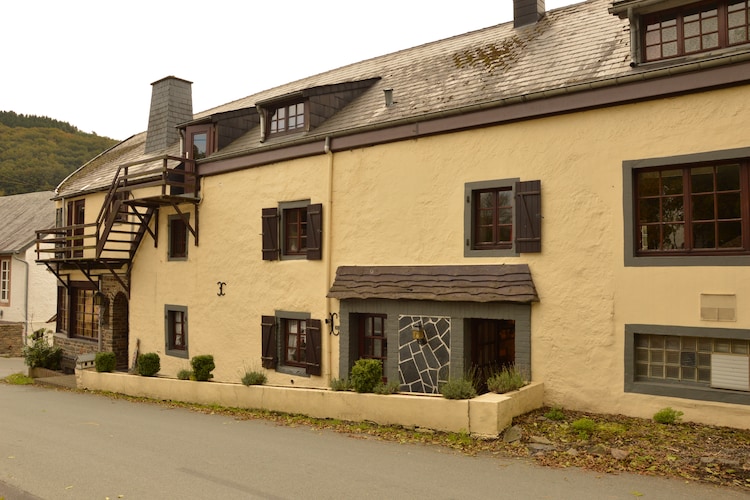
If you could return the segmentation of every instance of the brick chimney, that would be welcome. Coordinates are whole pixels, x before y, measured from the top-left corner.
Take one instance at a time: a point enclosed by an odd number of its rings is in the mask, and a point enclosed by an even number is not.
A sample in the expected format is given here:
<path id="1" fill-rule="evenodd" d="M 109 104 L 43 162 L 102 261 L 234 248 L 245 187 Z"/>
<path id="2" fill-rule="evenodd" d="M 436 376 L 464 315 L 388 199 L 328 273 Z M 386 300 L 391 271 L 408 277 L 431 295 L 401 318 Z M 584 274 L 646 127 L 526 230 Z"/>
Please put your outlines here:
<path id="1" fill-rule="evenodd" d="M 514 6 L 514 28 L 516 28 L 527 25 L 534 24 L 542 18 L 545 14 L 545 0 L 513 0 Z"/>
<path id="2" fill-rule="evenodd" d="M 179 135 L 176 129 L 177 124 L 193 120 L 191 82 L 171 76 L 162 79 L 152 83 L 152 94 L 145 150 L 146 154 L 165 150 L 173 144 L 179 141 Z"/>

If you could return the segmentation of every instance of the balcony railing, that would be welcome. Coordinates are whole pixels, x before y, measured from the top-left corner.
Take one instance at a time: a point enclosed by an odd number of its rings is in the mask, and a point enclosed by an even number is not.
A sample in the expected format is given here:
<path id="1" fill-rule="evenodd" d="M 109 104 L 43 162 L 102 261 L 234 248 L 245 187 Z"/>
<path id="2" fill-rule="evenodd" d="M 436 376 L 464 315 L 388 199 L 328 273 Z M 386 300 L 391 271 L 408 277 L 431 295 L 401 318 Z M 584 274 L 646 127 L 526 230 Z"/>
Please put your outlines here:
<path id="1" fill-rule="evenodd" d="M 199 181 L 193 160 L 171 156 L 162 156 L 121 165 L 117 170 L 95 222 L 45 229 L 36 231 L 36 242 L 37 260 L 61 262 L 103 258 L 103 256 L 118 256 L 129 261 L 146 231 L 154 208 L 163 205 L 174 204 L 183 200 L 198 201 Z M 113 226 L 119 222 L 127 224 L 128 230 L 113 230 Z M 145 164 L 161 162 L 157 168 L 142 168 Z M 169 162 L 178 162 L 182 168 L 169 168 Z M 138 209 L 145 207 L 144 212 Z M 134 192 L 140 193 L 133 197 Z"/>

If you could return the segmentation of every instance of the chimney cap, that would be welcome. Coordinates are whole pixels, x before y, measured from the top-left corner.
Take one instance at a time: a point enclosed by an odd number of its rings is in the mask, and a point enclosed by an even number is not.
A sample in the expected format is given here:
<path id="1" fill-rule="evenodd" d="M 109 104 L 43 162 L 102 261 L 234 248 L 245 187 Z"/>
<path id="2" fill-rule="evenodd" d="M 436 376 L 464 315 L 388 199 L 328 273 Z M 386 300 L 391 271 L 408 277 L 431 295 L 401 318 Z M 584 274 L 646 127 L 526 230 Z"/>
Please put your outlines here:
<path id="1" fill-rule="evenodd" d="M 151 83 L 152 86 L 160 83 L 167 80 L 176 80 L 192 85 L 193 82 L 171 75 L 169 75 Z"/>

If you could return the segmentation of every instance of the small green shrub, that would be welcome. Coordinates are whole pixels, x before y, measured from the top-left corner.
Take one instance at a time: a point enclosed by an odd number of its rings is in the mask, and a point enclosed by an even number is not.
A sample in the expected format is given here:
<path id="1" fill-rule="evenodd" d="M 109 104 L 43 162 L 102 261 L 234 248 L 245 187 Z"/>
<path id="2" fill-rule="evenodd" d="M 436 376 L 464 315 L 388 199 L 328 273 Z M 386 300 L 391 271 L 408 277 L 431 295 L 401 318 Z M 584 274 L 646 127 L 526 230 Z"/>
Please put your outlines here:
<path id="1" fill-rule="evenodd" d="M 347 391 L 351 390 L 351 385 L 348 379 L 344 378 L 341 379 L 337 378 L 333 378 L 330 382 L 330 388 L 334 391 Z"/>
<path id="2" fill-rule="evenodd" d="M 138 356 L 137 361 L 137 372 L 142 376 L 150 377 L 156 375 L 160 369 L 160 359 L 158 353 L 143 353 Z"/>
<path id="3" fill-rule="evenodd" d="M 94 361 L 96 372 L 113 372 L 116 366 L 116 358 L 114 352 L 97 352 Z"/>
<path id="4" fill-rule="evenodd" d="M 60 370 L 62 357 L 63 353 L 61 348 L 50 345 L 45 338 L 42 330 L 39 336 L 37 331 L 34 335 L 35 340 L 31 346 L 26 346 L 22 349 L 26 365 L 32 368 L 44 368 L 54 370 Z"/>
<path id="5" fill-rule="evenodd" d="M 564 420 L 565 416 L 563 411 L 561 407 L 554 407 L 544 414 L 544 417 L 550 420 L 559 421 Z"/>
<path id="6" fill-rule="evenodd" d="M 267 381 L 267 377 L 265 373 L 258 371 L 253 370 L 245 373 L 241 380 L 243 384 L 247 386 L 254 385 L 264 385 Z"/>
<path id="7" fill-rule="evenodd" d="M 191 359 L 191 364 L 196 381 L 207 381 L 213 377 L 211 372 L 215 367 L 214 359 L 212 355 L 201 355 L 195 356 Z"/>
<path id="8" fill-rule="evenodd" d="M 670 407 L 667 407 L 654 414 L 653 419 L 655 422 L 663 424 L 674 424 L 678 422 L 684 414 L 682 411 L 675 410 Z"/>
<path id="9" fill-rule="evenodd" d="M 584 438 L 588 438 L 597 428 L 597 424 L 592 419 L 588 418 L 582 418 L 572 422 L 571 426 L 574 430 L 578 431 L 580 437 Z"/>
<path id="10" fill-rule="evenodd" d="M 623 435 L 627 432 L 627 428 L 623 425 L 619 423 L 615 422 L 607 422 L 596 425 L 596 432 L 598 436 L 604 439 L 613 439 Z"/>
<path id="11" fill-rule="evenodd" d="M 520 371 L 515 368 L 515 366 L 508 367 L 504 367 L 500 372 L 493 375 L 487 379 L 487 387 L 492 392 L 500 394 L 517 390 L 526 385 L 526 381 Z"/>
<path id="12" fill-rule="evenodd" d="M 381 382 L 375 386 L 373 392 L 377 394 L 386 395 L 398 393 L 400 385 L 397 381 L 390 381 L 385 384 Z"/>
<path id="13" fill-rule="evenodd" d="M 477 393 L 472 380 L 468 377 L 461 377 L 457 378 L 452 378 L 440 386 L 440 393 L 447 399 L 452 399 L 456 400 L 463 399 L 470 399 L 476 397 Z"/>
<path id="14" fill-rule="evenodd" d="M 190 370 L 186 369 L 180 369 L 177 374 L 177 378 L 180 380 L 189 380 L 192 378 L 193 374 L 194 373 Z"/>
<path id="15" fill-rule="evenodd" d="M 350 381 L 354 390 L 359 393 L 372 393 L 376 385 L 382 382 L 383 370 L 382 361 L 374 359 L 358 359 L 355 363 L 351 371 Z"/>

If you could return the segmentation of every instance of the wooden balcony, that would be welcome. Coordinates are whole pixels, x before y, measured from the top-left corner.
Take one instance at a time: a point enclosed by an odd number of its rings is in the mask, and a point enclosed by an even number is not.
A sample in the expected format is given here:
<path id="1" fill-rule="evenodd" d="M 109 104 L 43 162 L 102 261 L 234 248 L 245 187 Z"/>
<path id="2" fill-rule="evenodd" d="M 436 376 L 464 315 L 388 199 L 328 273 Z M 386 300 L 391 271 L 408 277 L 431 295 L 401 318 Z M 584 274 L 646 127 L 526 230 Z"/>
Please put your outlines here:
<path id="1" fill-rule="evenodd" d="M 43 263 L 60 278 L 60 272 L 66 269 L 79 269 L 89 276 L 97 271 L 104 269 L 114 273 L 128 267 L 145 235 L 150 234 L 158 246 L 158 214 L 161 207 L 172 207 L 179 215 L 183 215 L 179 205 L 194 204 L 195 215 L 193 225 L 187 224 L 198 245 L 198 225 L 199 179 L 192 160 L 170 156 L 162 156 L 121 165 L 118 169 L 106 195 L 95 222 L 37 230 L 36 235 L 37 262 Z M 152 228 L 150 222 L 155 215 L 157 221 Z"/>

